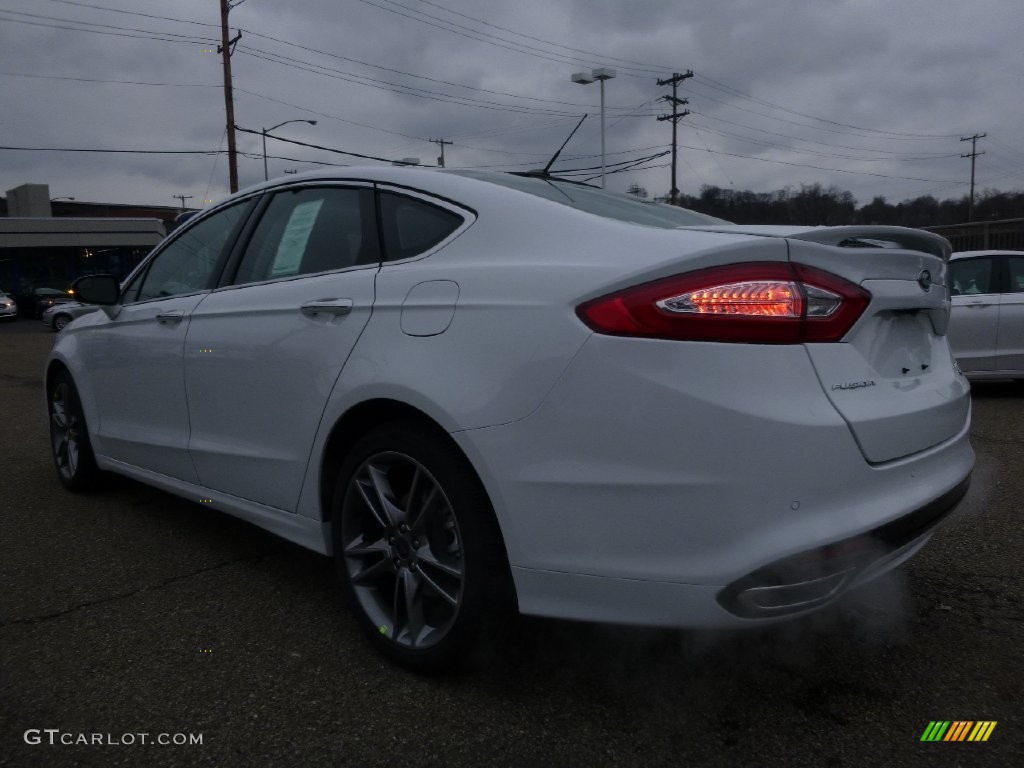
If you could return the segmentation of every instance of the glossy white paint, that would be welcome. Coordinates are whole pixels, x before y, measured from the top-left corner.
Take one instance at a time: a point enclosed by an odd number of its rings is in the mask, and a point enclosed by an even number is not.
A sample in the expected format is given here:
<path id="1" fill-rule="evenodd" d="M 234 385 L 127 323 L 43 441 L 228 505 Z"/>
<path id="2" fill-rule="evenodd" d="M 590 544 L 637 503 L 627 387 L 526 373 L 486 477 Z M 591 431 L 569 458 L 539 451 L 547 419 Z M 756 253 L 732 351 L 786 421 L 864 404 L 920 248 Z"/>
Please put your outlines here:
<path id="1" fill-rule="evenodd" d="M 76 334 L 81 343 L 80 358 L 73 362 L 88 361 L 86 391 L 99 417 L 91 426 L 99 452 L 111 459 L 138 465 L 167 476 L 192 483 L 199 482 L 188 451 L 189 415 L 181 363 L 190 314 L 207 294 L 191 294 L 121 307 L 112 319 L 105 312 L 96 312 L 79 319 L 74 327 L 93 331 Z"/>
<path id="2" fill-rule="evenodd" d="M 1024 378 L 1024 252 L 1003 250 L 960 251 L 952 256 L 952 264 L 963 264 L 977 260 L 990 260 L 994 266 L 993 279 L 987 290 L 977 290 L 976 286 L 963 286 L 965 292 L 952 295 L 952 313 L 949 341 L 961 370 L 971 379 Z"/>
<path id="3" fill-rule="evenodd" d="M 711 225 L 690 229 L 661 229 L 604 218 L 477 179 L 414 169 L 366 168 L 291 177 L 287 187 L 340 179 L 370 180 L 463 213 L 466 223 L 436 247 L 403 261 L 215 290 L 89 314 L 60 334 L 51 359 L 69 368 L 81 391 L 100 466 L 213 505 L 322 553 L 331 551 L 320 486 L 338 467 L 324 464 L 326 441 L 346 412 L 370 400 L 390 399 L 416 409 L 452 436 L 482 480 L 495 509 L 513 569 L 521 611 L 546 615 L 669 625 L 743 624 L 716 603 L 721 587 L 777 559 L 870 531 L 926 505 L 968 477 L 974 460 L 967 438 L 970 410 L 966 381 L 954 372 L 946 341 L 945 240 L 924 233 L 888 228 L 757 228 Z M 752 261 L 784 263 L 789 260 L 832 272 L 871 291 L 869 307 L 841 343 L 772 345 L 666 341 L 595 335 L 574 313 L 581 303 L 628 287 L 692 270 Z M 917 549 L 924 536 L 871 566 L 880 573 Z M 889 247 L 838 247 L 852 237 L 889 241 Z M 179 322 L 155 320 L 168 311 L 181 311 Z M 917 281 L 927 269 L 934 284 L 927 290 Z"/>
<path id="4" fill-rule="evenodd" d="M 373 307 L 374 283 L 377 265 L 326 274 L 218 290 L 209 294 L 192 313 L 184 353 L 184 377 L 190 412 L 189 450 L 202 486 L 290 512 L 295 511 L 312 444 L 326 401 L 344 364 L 369 319 Z M 352 307 L 344 314 L 301 309 L 310 302 L 349 301 Z"/>

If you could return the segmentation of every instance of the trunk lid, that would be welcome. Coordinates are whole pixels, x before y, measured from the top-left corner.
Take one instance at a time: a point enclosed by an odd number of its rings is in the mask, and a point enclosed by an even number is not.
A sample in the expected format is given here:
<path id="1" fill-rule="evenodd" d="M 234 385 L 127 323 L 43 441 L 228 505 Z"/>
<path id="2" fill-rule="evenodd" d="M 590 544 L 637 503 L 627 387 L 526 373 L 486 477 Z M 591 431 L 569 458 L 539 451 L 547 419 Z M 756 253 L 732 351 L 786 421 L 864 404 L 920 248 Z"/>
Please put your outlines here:
<path id="1" fill-rule="evenodd" d="M 903 228 L 862 226 L 817 228 L 736 226 L 700 228 L 786 238 L 791 261 L 825 270 L 861 286 L 871 294 L 869 306 L 841 343 L 805 345 L 824 392 L 848 424 L 866 459 L 872 463 L 886 462 L 920 452 L 958 435 L 970 421 L 969 385 L 956 368 L 946 338 L 950 306 L 946 275 L 951 248 L 947 240 L 928 232 Z"/>

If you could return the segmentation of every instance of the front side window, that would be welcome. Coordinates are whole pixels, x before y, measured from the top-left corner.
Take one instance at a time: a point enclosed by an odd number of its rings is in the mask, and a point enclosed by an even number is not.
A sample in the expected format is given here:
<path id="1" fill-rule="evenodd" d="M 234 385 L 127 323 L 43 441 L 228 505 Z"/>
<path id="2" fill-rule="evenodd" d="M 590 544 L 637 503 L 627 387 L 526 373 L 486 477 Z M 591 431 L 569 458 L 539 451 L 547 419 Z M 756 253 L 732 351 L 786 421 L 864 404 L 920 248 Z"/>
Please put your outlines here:
<path id="1" fill-rule="evenodd" d="M 993 259 L 986 257 L 954 261 L 950 263 L 951 291 L 952 296 L 985 294 L 994 292 L 993 278 L 994 272 L 994 264 Z"/>
<path id="2" fill-rule="evenodd" d="M 460 227 L 465 219 L 456 213 L 418 199 L 389 192 L 382 192 L 380 196 L 381 206 L 381 220 L 386 259 L 391 261 L 403 259 L 418 255 L 437 245 Z"/>
<path id="3" fill-rule="evenodd" d="M 379 262 L 379 246 L 374 222 L 372 189 L 366 188 L 342 188 L 315 187 L 277 192 L 261 218 L 246 249 L 233 282 L 241 284 L 342 269 L 362 264 L 375 264 Z"/>
<path id="4" fill-rule="evenodd" d="M 252 201 L 244 201 L 208 217 L 184 231 L 157 254 L 143 272 L 135 277 L 125 291 L 123 301 L 127 303 L 174 296 L 209 289 L 215 277 L 214 272 L 229 239 L 248 211 Z"/>

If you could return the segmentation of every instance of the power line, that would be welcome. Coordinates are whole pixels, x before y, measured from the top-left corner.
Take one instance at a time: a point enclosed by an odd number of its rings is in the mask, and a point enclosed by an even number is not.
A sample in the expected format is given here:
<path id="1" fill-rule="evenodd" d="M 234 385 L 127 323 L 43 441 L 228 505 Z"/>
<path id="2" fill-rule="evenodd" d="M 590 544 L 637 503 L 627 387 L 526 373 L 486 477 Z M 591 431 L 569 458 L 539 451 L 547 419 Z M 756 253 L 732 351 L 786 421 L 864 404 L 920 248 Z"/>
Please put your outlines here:
<path id="1" fill-rule="evenodd" d="M 0 13 L 27 17 L 31 19 L 42 19 L 47 21 L 31 21 L 23 19 L 9 18 L 3 19 L 10 22 L 36 26 L 130 38 L 145 39 L 153 39 L 171 42 L 184 42 L 192 44 L 210 44 L 212 39 L 173 33 L 95 23 L 29 13 L 0 8 Z M 66 24 L 76 24 L 81 26 L 75 27 L 63 26 Z M 99 29 L 88 29 L 93 26 Z"/>
<path id="2" fill-rule="evenodd" d="M 395 162 L 395 160 L 381 157 L 352 152 L 296 140 L 288 139 L 268 133 L 267 136 L 284 142 L 306 147 L 359 158 L 391 163 Z M 241 132 L 250 134 L 263 135 L 263 132 L 244 128 L 236 125 L 235 129 Z M 425 164 L 417 163 L 416 165 L 430 167 Z"/>
<path id="3" fill-rule="evenodd" d="M 424 4 L 435 7 L 457 16 L 474 21 L 480 24 L 516 35 L 528 39 L 577 53 L 585 54 L 608 64 L 614 64 L 622 69 L 622 65 L 632 64 L 637 65 L 652 73 L 663 71 L 669 67 L 649 65 L 640 62 L 616 57 L 588 50 L 575 48 L 516 31 L 507 27 L 500 26 L 454 10 L 429 0 L 420 0 Z"/>
<path id="4" fill-rule="evenodd" d="M 957 180 L 940 180 L 884 174 L 873 172 L 824 167 L 801 163 L 744 155 L 717 150 L 713 150 L 706 146 L 703 148 L 684 145 L 679 145 L 683 148 L 698 151 L 705 151 L 713 155 L 721 155 L 762 162 L 833 172 L 882 178 L 916 181 L 931 183 L 962 183 Z"/>
<path id="5" fill-rule="evenodd" d="M 0 150 L 17 151 L 56 152 L 91 153 L 133 154 L 152 155 L 209 155 L 223 154 L 223 150 L 146 150 L 124 149 L 90 148 L 42 147 L 5 146 L 0 146 Z"/>
<path id="6" fill-rule="evenodd" d="M 707 76 L 698 74 L 696 78 L 706 87 L 780 111 L 835 126 L 874 134 L 863 138 L 880 138 L 885 137 L 904 140 L 919 140 L 945 138 L 957 138 L 956 134 L 926 134 L 896 131 L 864 127 L 820 117 L 788 108 L 776 103 L 747 94 L 740 90 Z M 432 6 L 455 16 L 545 45 L 594 57 L 606 63 L 612 61 L 618 62 L 621 70 L 631 69 L 627 65 L 635 65 L 633 77 L 647 76 L 667 69 L 663 64 L 651 64 L 572 47 L 504 27 L 427 0 L 420 0 L 423 4 Z M 202 22 L 120 9 L 72 0 L 49 0 L 61 4 L 174 22 L 207 27 L 217 27 Z M 370 67 L 403 74 L 408 76 L 431 80 L 422 76 L 348 58 L 327 51 L 323 51 L 249 30 L 244 30 L 255 37 L 260 37 Z M 388 4 L 442 23 L 457 26 L 469 33 L 474 33 L 481 42 L 492 42 L 479 37 L 488 34 L 414 9 L 394 0 L 382 0 Z M 397 14 L 421 23 L 427 23 L 421 18 L 407 15 L 368 0 L 359 0 L 366 4 Z M 532 98 L 477 88 L 463 84 L 440 81 L 435 81 L 453 86 L 519 98 Z M 699 94 L 703 97 L 739 109 L 746 109 L 705 94 Z M 521 54 L 550 53 L 530 46 L 534 53 L 527 50 L 509 49 Z M 575 64 L 585 61 L 580 59 L 567 59 L 563 57 L 562 62 Z M 797 125 L 822 131 L 820 127 L 789 121 Z M 780 120 L 774 116 L 752 111 L 760 116 Z M 436 24 L 429 24 L 449 32 L 456 31 Z M 503 40 L 514 45 L 522 45 L 493 35 L 497 40 Z M 549 60 L 556 60 L 544 55 Z M 593 63 L 586 59 L 585 63 Z"/>
<path id="7" fill-rule="evenodd" d="M 752 126 L 705 113 L 693 108 L 692 113 L 700 118 L 749 130 L 795 141 L 818 145 L 829 148 L 833 147 L 880 154 L 894 155 L 901 154 L 893 150 L 884 150 L 866 147 L 861 147 L 839 144 L 833 144 L 813 139 L 796 137 L 791 135 Z M 937 159 L 950 156 L 946 153 L 915 153 L 920 155 L 933 154 Z"/>
<path id="8" fill-rule="evenodd" d="M 244 46 L 238 48 L 240 53 L 281 65 L 290 67 L 332 78 L 396 93 L 424 99 L 493 110 L 531 114 L 558 116 L 573 116 L 572 112 L 540 109 L 485 101 L 436 92 L 358 75 L 275 54 Z"/>
<path id="9" fill-rule="evenodd" d="M 102 84 L 126 84 L 150 86 L 205 88 L 220 88 L 220 85 L 214 84 L 180 83 L 106 79 L 51 75 L 45 75 L 25 73 L 6 72 L 0 71 L 0 76 L 4 76 L 63 81 L 84 82 Z"/>
<path id="10" fill-rule="evenodd" d="M 48 1 L 70 6 L 80 7 L 117 13 L 159 20 L 171 21 L 184 24 L 188 24 L 218 29 L 220 25 L 178 18 L 157 15 L 123 9 L 114 8 L 71 0 L 50 0 Z"/>
<path id="11" fill-rule="evenodd" d="M 706 81 L 710 87 L 730 94 L 745 99 L 788 113 L 837 126 L 875 133 L 884 134 L 891 137 L 901 137 L 917 139 L 947 139 L 956 138 L 958 134 L 925 134 L 905 132 L 889 131 L 871 128 L 867 128 L 830 120 L 794 110 L 744 93 L 725 84 L 704 75 L 696 75 L 698 80 Z"/>
<path id="12" fill-rule="evenodd" d="M 931 161 L 948 158 L 959 157 L 959 153 L 937 153 L 926 155 L 912 156 L 868 157 L 806 149 L 796 146 L 767 142 L 730 132 L 717 129 L 702 124 L 702 130 L 727 138 L 731 138 L 748 143 L 775 149 L 826 158 L 847 159 L 862 162 L 908 162 Z"/>
<path id="13" fill-rule="evenodd" d="M 389 0 L 384 1 L 424 17 L 420 18 L 386 6 L 372 0 L 357 0 L 363 3 L 402 17 L 476 41 L 522 54 L 562 64 L 594 66 L 593 60 L 562 55 L 479 31 L 402 5 Z M 639 70 L 635 72 L 625 72 L 628 76 L 639 77 L 650 77 L 650 70 Z M 623 70 L 629 69 L 623 66 Z"/>

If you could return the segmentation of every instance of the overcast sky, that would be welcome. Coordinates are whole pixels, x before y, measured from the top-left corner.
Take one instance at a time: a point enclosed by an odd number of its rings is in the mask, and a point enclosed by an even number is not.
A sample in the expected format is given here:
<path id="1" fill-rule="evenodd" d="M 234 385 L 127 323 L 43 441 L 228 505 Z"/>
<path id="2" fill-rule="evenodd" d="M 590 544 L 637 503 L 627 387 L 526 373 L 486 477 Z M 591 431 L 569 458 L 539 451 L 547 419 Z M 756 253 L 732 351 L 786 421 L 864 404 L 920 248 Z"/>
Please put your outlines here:
<path id="1" fill-rule="evenodd" d="M 971 144 L 960 137 L 986 133 L 978 142 L 977 188 L 1024 189 L 1024 3 L 1019 0 L 517 0 L 243 0 L 230 12 L 231 32 L 243 31 L 232 57 L 236 124 L 254 131 L 291 119 L 317 120 L 317 125 L 289 124 L 274 132 L 283 137 L 359 154 L 436 164 L 442 138 L 448 167 L 542 168 L 583 114 L 589 115 L 554 169 L 600 168 L 600 84 L 574 85 L 570 75 L 597 67 L 615 68 L 618 77 L 606 82 L 606 152 L 609 188 L 623 191 L 635 183 L 660 196 L 670 189 L 669 155 L 672 122 L 655 119 L 671 111 L 656 80 L 693 70 L 678 89 L 692 113 L 678 121 L 678 187 L 693 195 L 704 185 L 762 192 L 814 183 L 851 191 L 861 204 L 880 194 L 893 202 L 924 194 L 958 198 L 969 189 Z M 174 195 L 189 195 L 192 208 L 228 194 L 225 121 L 218 0 L 0 0 L 0 145 L 34 150 L 0 149 L 0 193 L 23 183 L 47 183 L 52 195 L 99 202 L 177 205 Z M 270 174 L 365 161 L 270 139 Z M 263 165 L 259 135 L 238 133 L 240 186 L 262 181 Z M 41 148 L 176 150 L 208 154 L 112 154 L 45 151 Z"/>

